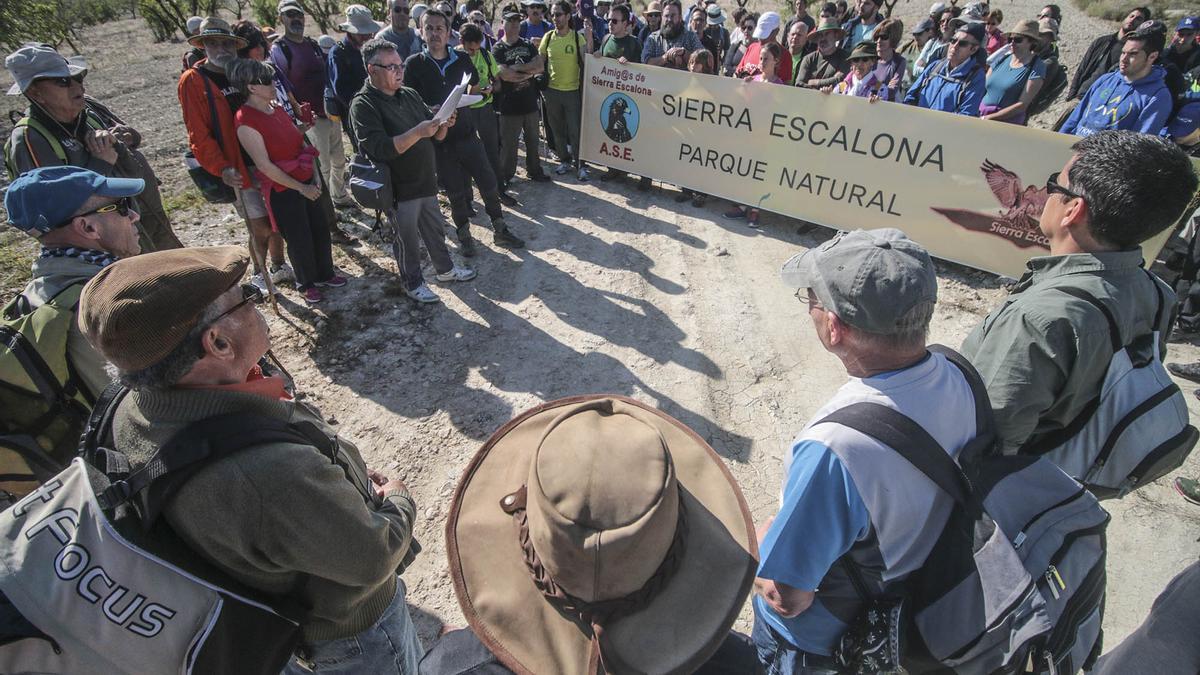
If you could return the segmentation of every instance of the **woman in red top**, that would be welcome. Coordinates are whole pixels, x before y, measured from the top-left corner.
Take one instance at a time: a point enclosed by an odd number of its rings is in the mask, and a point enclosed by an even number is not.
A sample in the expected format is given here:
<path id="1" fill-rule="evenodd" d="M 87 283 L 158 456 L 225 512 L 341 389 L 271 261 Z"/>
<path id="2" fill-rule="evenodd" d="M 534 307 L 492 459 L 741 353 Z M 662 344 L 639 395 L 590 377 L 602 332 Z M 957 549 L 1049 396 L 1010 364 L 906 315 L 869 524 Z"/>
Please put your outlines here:
<path id="1" fill-rule="evenodd" d="M 337 275 L 333 265 L 331 240 L 325 213 L 317 201 L 321 194 L 320 181 L 315 176 L 316 150 L 304 143 L 304 137 L 286 112 L 275 101 L 274 70 L 270 64 L 249 59 L 235 59 L 227 69 L 230 84 L 245 93 L 246 101 L 237 111 L 235 121 L 239 141 L 252 160 L 259 180 L 273 229 L 281 233 L 288 245 L 288 254 L 295 272 L 297 289 L 302 291 L 307 302 L 312 305 L 323 299 L 319 286 L 337 287 L 345 285 L 346 279 Z"/>

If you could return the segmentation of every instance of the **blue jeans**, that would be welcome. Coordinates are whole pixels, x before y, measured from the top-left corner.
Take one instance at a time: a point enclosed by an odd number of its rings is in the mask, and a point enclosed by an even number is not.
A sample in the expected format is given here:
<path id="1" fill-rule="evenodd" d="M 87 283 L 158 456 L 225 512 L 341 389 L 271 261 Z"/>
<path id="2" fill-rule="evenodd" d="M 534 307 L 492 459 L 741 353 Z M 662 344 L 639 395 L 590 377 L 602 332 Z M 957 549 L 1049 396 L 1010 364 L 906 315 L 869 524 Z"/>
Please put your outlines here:
<path id="1" fill-rule="evenodd" d="M 810 654 L 799 650 L 779 636 L 759 615 L 756 608 L 751 638 L 757 652 L 759 661 L 767 675 L 834 675 L 836 671 L 828 667 L 830 663 L 829 657 Z"/>
<path id="2" fill-rule="evenodd" d="M 319 642 L 308 647 L 308 661 L 320 675 L 356 675 L 368 673 L 375 675 L 417 675 L 419 661 L 423 654 L 423 649 L 405 602 L 405 584 L 398 577 L 396 593 L 391 603 L 375 624 L 354 636 Z M 308 675 L 311 671 L 293 658 L 281 675 Z"/>

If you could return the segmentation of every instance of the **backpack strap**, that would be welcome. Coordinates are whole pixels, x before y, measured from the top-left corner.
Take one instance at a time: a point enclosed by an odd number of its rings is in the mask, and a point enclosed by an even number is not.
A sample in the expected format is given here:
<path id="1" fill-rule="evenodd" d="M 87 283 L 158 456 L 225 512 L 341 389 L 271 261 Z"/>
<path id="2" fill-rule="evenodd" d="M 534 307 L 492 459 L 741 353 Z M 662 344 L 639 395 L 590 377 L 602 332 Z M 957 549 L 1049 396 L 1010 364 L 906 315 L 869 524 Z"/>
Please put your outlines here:
<path id="1" fill-rule="evenodd" d="M 1109 328 L 1110 340 L 1113 352 L 1117 352 L 1124 348 L 1124 343 L 1121 338 L 1118 325 L 1110 309 L 1090 293 L 1080 288 L 1068 286 L 1054 288 L 1058 291 L 1070 295 L 1091 305 L 1101 312 Z"/>
<path id="2" fill-rule="evenodd" d="M 204 84 L 204 88 L 212 122 L 212 128 L 214 137 L 223 154 L 225 150 L 223 144 L 219 117 L 215 105 L 214 96 L 212 92 L 212 84 L 210 79 L 203 71 L 199 64 L 192 67 L 200 76 Z"/>
<path id="3" fill-rule="evenodd" d="M 130 467 L 127 458 L 122 454 L 109 449 L 113 446 L 112 437 L 112 423 L 117 407 L 130 390 L 118 382 L 111 382 L 99 395 L 92 409 L 80 439 L 79 454 L 87 464 L 93 466 L 112 479 L 121 479 L 128 475 Z"/>
<path id="4" fill-rule="evenodd" d="M 250 447 L 274 443 L 286 443 L 314 447 L 342 470 L 367 502 L 374 503 L 375 496 L 368 476 L 350 461 L 342 461 L 337 441 L 310 422 L 290 422 L 258 414 L 241 412 L 211 417 L 192 423 L 171 437 L 146 464 L 123 480 L 114 481 L 98 498 L 102 508 L 109 509 L 136 499 L 144 528 L 152 526 L 175 493 L 194 473 L 213 461 Z"/>
<path id="5" fill-rule="evenodd" d="M 961 506 L 971 509 L 974 499 L 970 483 L 960 468 L 933 437 L 909 417 L 889 407 L 873 402 L 860 402 L 842 408 L 821 419 L 817 423 L 837 423 L 860 432 L 882 443 L 904 458 Z"/>
<path id="6" fill-rule="evenodd" d="M 976 436 L 961 449 L 958 456 L 958 463 L 969 477 L 973 475 L 973 471 L 982 457 L 992 455 L 995 451 L 998 438 L 994 418 L 986 385 L 975 368 L 966 357 L 951 348 L 938 344 L 928 346 L 929 351 L 943 356 L 960 370 L 971 389 L 975 410 L 975 424 Z"/>

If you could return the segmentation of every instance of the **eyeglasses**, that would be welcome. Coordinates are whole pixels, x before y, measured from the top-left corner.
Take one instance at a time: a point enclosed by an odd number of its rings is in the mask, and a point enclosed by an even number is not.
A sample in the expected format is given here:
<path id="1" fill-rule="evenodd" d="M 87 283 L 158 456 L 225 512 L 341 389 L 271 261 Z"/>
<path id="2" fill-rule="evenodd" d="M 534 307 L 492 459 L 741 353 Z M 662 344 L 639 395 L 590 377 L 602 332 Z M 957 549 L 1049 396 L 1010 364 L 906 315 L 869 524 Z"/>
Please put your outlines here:
<path id="1" fill-rule="evenodd" d="M 39 78 L 35 81 L 43 81 L 48 82 L 60 87 L 65 88 L 69 87 L 72 82 L 79 84 L 83 83 L 85 76 L 84 74 L 77 74 L 77 75 L 66 77 L 59 77 Z"/>
<path id="2" fill-rule="evenodd" d="M 123 217 L 127 217 L 134 210 L 132 198 L 124 197 L 113 203 L 107 204 L 91 211 L 79 214 L 74 217 L 81 217 L 95 214 L 116 212 Z"/>
<path id="3" fill-rule="evenodd" d="M 953 39 L 950 44 L 954 46 L 973 46 L 978 47 L 979 43 L 971 40 L 957 39 Z"/>
<path id="4" fill-rule="evenodd" d="M 397 73 L 403 70 L 404 66 L 404 63 L 383 64 L 375 63 L 370 63 L 369 65 L 387 70 L 393 73 Z"/>
<path id="5" fill-rule="evenodd" d="M 810 296 L 807 289 L 797 289 L 794 295 L 801 302 L 807 305 L 809 310 L 816 309 L 824 310 L 825 308 L 814 296 Z"/>
<path id="6" fill-rule="evenodd" d="M 218 315 L 207 325 L 212 326 L 227 316 L 232 314 L 247 304 L 259 305 L 263 303 L 265 297 L 261 290 L 251 284 L 242 284 L 240 287 L 243 299 L 228 309 Z"/>
<path id="7" fill-rule="evenodd" d="M 1082 195 L 1062 185 L 1058 181 L 1058 172 L 1050 174 L 1046 182 L 1045 187 L 1047 195 L 1060 194 L 1066 197 L 1076 199 L 1083 199 Z"/>

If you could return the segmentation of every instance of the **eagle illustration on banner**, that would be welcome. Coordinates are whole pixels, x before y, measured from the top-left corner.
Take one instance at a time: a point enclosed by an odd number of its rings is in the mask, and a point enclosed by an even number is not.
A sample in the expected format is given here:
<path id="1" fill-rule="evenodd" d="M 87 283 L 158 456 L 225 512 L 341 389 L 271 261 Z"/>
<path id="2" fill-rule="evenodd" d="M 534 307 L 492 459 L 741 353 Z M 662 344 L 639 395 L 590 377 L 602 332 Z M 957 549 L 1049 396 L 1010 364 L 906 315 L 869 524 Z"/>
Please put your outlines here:
<path id="1" fill-rule="evenodd" d="M 936 212 L 954 224 L 972 231 L 981 232 L 1000 237 L 1021 248 L 1037 246 L 1048 248 L 1048 241 L 1039 228 L 1040 216 L 1048 197 L 1045 188 L 1029 185 L 1022 188 L 1021 180 L 1017 174 L 989 160 L 985 160 L 980 168 L 990 189 L 1004 210 L 1000 215 L 956 208 L 930 207 Z"/>

